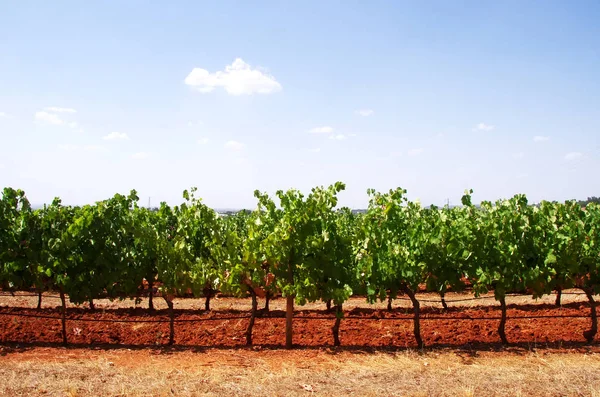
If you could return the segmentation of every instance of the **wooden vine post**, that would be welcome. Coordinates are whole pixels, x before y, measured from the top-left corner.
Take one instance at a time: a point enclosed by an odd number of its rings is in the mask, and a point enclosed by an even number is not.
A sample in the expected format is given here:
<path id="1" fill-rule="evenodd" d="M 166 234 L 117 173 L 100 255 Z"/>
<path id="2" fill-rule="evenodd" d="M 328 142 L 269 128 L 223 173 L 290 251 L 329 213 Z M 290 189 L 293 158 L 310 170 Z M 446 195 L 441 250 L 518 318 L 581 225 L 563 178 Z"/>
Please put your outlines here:
<path id="1" fill-rule="evenodd" d="M 174 343 L 175 334 L 174 325 L 174 312 L 173 295 L 168 294 L 170 295 L 165 295 L 164 298 L 168 306 L 169 320 L 170 318 L 169 324 L 170 328 L 169 341 L 168 345 L 173 345 Z"/>
<path id="2" fill-rule="evenodd" d="M 332 330 L 334 341 L 334 346 L 337 346 L 336 347 L 341 345 L 339 337 L 339 330 L 342 317 L 343 319 L 343 314 L 342 305 L 340 305 L 342 304 L 336 305 L 336 318 L 333 328 L 332 326 Z"/>
<path id="3" fill-rule="evenodd" d="M 598 329 L 597 320 L 597 313 L 596 308 L 597 304 L 593 297 L 593 292 L 591 288 L 584 288 L 584 291 L 587 297 L 590 304 L 591 318 L 591 329 L 584 332 L 584 336 L 588 343 L 592 343 L 594 339 Z"/>
<path id="4" fill-rule="evenodd" d="M 257 295 L 253 288 L 248 288 L 252 298 L 252 304 L 251 315 L 248 326 L 246 332 L 246 345 L 252 345 L 252 334 L 256 316 L 258 309 L 258 304 Z"/>
<path id="5" fill-rule="evenodd" d="M 417 343 L 418 348 L 424 348 L 425 346 L 421 336 L 420 327 L 420 304 L 411 288 L 406 285 L 402 285 L 402 291 L 409 296 L 413 306 L 414 317 L 413 318 L 413 325 L 414 329 L 413 330 L 415 339 Z"/>
<path id="6" fill-rule="evenodd" d="M 505 332 L 505 326 L 507 318 L 507 310 L 505 298 L 503 295 L 499 300 L 500 301 L 501 309 L 501 318 L 498 329 L 498 333 L 500 337 L 502 342 L 504 345 L 508 345 L 508 341 Z"/>
<path id="7" fill-rule="evenodd" d="M 62 341 L 64 346 L 67 346 L 68 342 L 67 338 L 66 325 L 66 303 L 65 294 L 63 289 L 61 285 L 60 291 L 61 307 L 61 314 L 62 336 Z"/>

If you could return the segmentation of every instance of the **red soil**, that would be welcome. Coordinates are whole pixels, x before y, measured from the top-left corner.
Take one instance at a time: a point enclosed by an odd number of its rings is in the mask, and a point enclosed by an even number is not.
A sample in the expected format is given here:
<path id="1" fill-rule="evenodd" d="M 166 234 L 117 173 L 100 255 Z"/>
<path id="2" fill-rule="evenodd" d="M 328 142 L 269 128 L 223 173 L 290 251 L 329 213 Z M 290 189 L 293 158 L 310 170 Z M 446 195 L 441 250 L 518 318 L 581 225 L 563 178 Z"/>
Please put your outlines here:
<path id="1" fill-rule="evenodd" d="M 119 309 L 90 311 L 86 309 L 74 308 L 67 311 L 67 331 L 69 343 L 77 345 L 103 345 L 148 346 L 167 345 L 169 338 L 169 318 L 166 310 L 159 310 L 152 314 L 145 309 Z M 572 303 L 559 308 L 547 304 L 509 306 L 506 333 L 510 343 L 541 345 L 584 344 L 583 332 L 590 327 L 589 306 L 581 303 Z M 471 344 L 499 344 L 497 329 L 500 313 L 498 306 L 482 306 L 473 308 L 451 308 L 447 313 L 433 308 L 422 309 L 421 328 L 424 341 L 427 346 L 463 346 Z M 391 311 L 356 308 L 346 312 L 340 327 L 341 346 L 382 347 L 416 347 L 413 333 L 412 312 L 403 308 Z M 222 310 L 209 312 L 186 310 L 175 310 L 175 320 L 209 320 L 211 321 L 175 322 L 175 344 L 193 347 L 232 347 L 244 345 L 248 318 L 220 319 L 224 317 L 250 316 L 248 312 Z M 0 307 L 0 343 L 27 343 L 45 345 L 60 344 L 62 340 L 59 308 L 38 310 L 26 308 Z M 335 320 L 333 314 L 318 310 L 297 310 L 294 319 L 294 343 L 301 346 L 321 346 L 334 345 L 331 329 Z M 253 344 L 261 346 L 285 346 L 285 312 L 272 311 L 257 318 L 253 334 Z M 163 320 L 165 323 L 105 322 L 87 322 L 80 319 L 111 320 Z M 42 319 L 18 316 L 19 314 L 52 316 L 57 319 Z M 518 319 L 517 317 L 558 316 L 559 318 Z M 563 316 L 583 316 L 577 318 Z"/>

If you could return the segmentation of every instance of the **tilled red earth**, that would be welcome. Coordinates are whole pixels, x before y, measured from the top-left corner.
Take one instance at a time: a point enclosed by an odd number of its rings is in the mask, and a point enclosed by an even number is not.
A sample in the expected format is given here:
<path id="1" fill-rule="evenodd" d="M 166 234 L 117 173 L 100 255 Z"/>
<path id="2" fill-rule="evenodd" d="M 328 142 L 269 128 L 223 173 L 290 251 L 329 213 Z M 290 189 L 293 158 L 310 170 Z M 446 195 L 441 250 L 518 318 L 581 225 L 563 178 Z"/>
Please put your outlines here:
<path id="1" fill-rule="evenodd" d="M 169 318 L 166 309 L 151 313 L 144 309 L 91 310 L 76 308 L 67 310 L 67 331 L 69 343 L 80 345 L 101 345 L 148 346 L 167 345 L 169 338 Z M 509 306 L 506 333 L 510 343 L 542 345 L 580 344 L 586 341 L 582 333 L 590 327 L 590 310 L 587 304 L 574 303 L 558 307 L 546 304 Z M 427 346 L 460 346 L 472 344 L 496 345 L 499 341 L 497 330 L 500 314 L 500 307 L 482 306 L 471 308 L 452 308 L 446 312 L 431 308 L 422 309 L 421 328 L 424 341 Z M 365 308 L 357 308 L 346 312 L 339 329 L 342 346 L 381 347 L 416 347 L 413 332 L 412 311 L 404 309 L 389 311 Z M 175 344 L 193 347 L 232 347 L 244 345 L 249 313 L 232 310 L 210 311 L 175 310 Z M 58 344 L 62 343 L 60 313 L 59 308 L 38 310 L 26 308 L 0 307 L 0 343 Z M 294 319 L 294 343 L 301 346 L 333 346 L 332 327 L 335 321 L 334 315 L 325 311 L 313 310 L 297 310 Z M 271 311 L 258 317 L 254 326 L 253 341 L 255 345 L 274 347 L 285 345 L 285 312 Z M 53 318 L 24 317 L 19 315 L 37 316 L 42 315 Z M 111 322 L 89 321 L 81 320 L 111 320 Z M 164 320 L 161 324 L 149 321 Z"/>

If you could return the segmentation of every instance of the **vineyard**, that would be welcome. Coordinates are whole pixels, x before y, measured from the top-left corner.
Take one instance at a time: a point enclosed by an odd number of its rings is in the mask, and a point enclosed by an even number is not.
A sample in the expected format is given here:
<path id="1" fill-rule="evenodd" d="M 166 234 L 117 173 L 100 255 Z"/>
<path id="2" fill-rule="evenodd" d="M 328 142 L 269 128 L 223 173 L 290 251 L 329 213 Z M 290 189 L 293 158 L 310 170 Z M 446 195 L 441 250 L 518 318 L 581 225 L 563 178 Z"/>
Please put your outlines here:
<path id="1" fill-rule="evenodd" d="M 493 337 L 509 344 L 506 328 L 507 318 L 535 315 L 536 309 L 508 307 L 507 298 L 521 293 L 536 299 L 556 293 L 556 307 L 560 307 L 563 290 L 578 291 L 589 303 L 585 314 L 581 308 L 566 307 L 566 315 L 555 323 L 567 330 L 570 323 L 584 319 L 589 326 L 582 332 L 586 342 L 593 342 L 597 332 L 596 294 L 600 293 L 600 206 L 592 203 L 583 209 L 576 201 L 529 203 L 524 195 L 474 206 L 471 191 L 465 192 L 461 207 L 424 207 L 407 199 L 405 190 L 397 189 L 384 193 L 369 190 L 369 205 L 366 213 L 355 213 L 347 208 L 338 208 L 338 195 L 346 186 L 339 182 L 331 186 L 314 188 L 307 196 L 296 190 L 278 191 L 275 199 L 256 190 L 257 209 L 224 216 L 216 213 L 195 196 L 196 189 L 183 192 L 184 203 L 172 207 L 163 202 L 157 210 L 139 207 L 136 191 L 82 207 L 63 206 L 59 198 L 39 209 L 33 209 L 24 192 L 5 187 L 0 204 L 0 287 L 4 293 L 37 294 L 38 310 L 0 309 L 2 317 L 26 317 L 42 328 L 52 319 L 60 320 L 62 343 L 68 344 L 67 321 L 159 323 L 170 344 L 176 343 L 175 325 L 193 333 L 185 323 L 245 319 L 241 333 L 246 344 L 252 344 L 256 326 L 278 332 L 285 329 L 285 345 L 292 348 L 295 331 L 308 329 L 303 324 L 313 316 L 310 311 L 298 312 L 296 307 L 321 301 L 329 315 L 317 315 L 315 321 L 330 320 L 334 346 L 340 345 L 342 321 L 352 325 L 345 328 L 359 335 L 369 321 L 411 320 L 414 341 L 419 348 L 425 346 L 423 324 L 449 312 L 472 319 L 478 315 L 498 326 Z M 86 315 L 83 308 L 67 308 L 67 304 L 89 304 L 90 313 L 98 299 L 120 300 L 144 298 L 149 304 L 142 314 L 115 317 Z M 495 298 L 498 313 L 458 311 L 446 303 L 448 293 L 460 292 L 464 299 Z M 398 299 L 410 303 L 411 317 L 377 311 L 344 310 L 345 303 L 363 296 L 368 303 L 384 302 L 391 311 Z M 251 299 L 250 312 L 211 310 L 211 302 L 217 295 Z M 203 310 L 181 312 L 173 307 L 177 297 L 203 298 Z M 61 309 L 57 312 L 42 309 L 42 299 L 59 299 Z M 423 293 L 441 304 L 439 312 L 421 306 Z M 286 301 L 282 310 L 269 314 L 269 301 L 281 297 Z M 165 319 L 155 308 L 157 296 L 167 306 Z M 92 343 L 93 334 L 76 339 Z M 546 313 L 537 309 L 539 319 Z M 269 339 L 259 332 L 261 341 Z M 259 310 L 259 298 L 265 302 Z"/>

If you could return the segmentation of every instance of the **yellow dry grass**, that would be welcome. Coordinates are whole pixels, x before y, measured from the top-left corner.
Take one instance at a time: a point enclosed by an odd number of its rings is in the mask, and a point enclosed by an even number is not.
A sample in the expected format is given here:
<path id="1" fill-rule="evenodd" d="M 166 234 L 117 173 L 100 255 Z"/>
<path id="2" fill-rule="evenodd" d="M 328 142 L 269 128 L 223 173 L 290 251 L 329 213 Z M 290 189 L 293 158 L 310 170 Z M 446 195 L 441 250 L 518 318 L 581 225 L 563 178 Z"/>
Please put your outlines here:
<path id="1" fill-rule="evenodd" d="M 591 351 L 586 352 L 548 351 L 535 353 L 521 350 L 494 352 L 439 351 L 420 353 L 414 351 L 373 353 L 323 350 L 208 350 L 200 352 L 129 351 L 125 349 L 114 351 L 38 348 L 24 351 L 5 351 L 0 359 L 0 394 L 10 396 L 270 396 L 307 396 L 311 394 L 328 396 L 600 396 L 600 355 Z"/>

